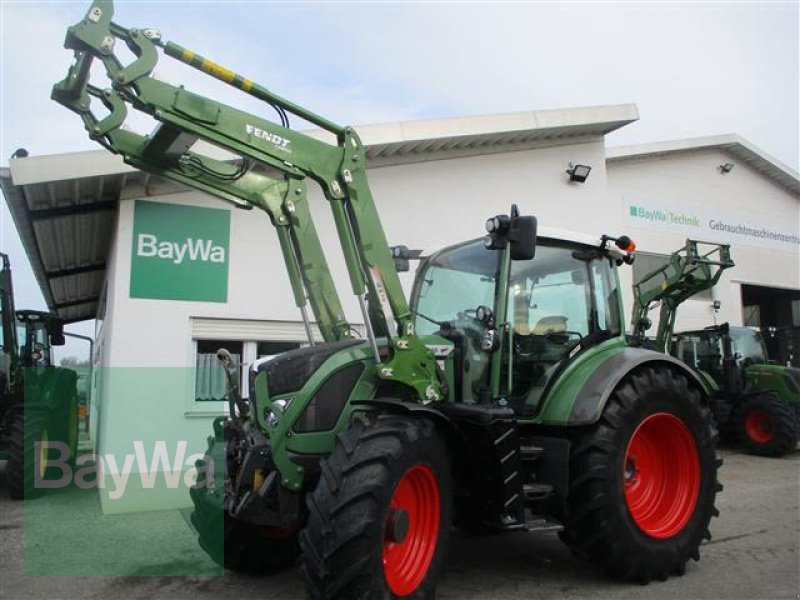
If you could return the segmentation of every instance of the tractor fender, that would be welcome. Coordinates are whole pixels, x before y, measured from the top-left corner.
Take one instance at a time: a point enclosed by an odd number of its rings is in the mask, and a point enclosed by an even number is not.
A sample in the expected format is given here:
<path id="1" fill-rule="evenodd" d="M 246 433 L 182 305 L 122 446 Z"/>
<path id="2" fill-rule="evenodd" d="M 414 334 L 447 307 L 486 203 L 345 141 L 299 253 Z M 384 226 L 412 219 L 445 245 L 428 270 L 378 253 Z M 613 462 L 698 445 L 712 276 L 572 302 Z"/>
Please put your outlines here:
<path id="1" fill-rule="evenodd" d="M 660 365 L 665 366 L 686 376 L 701 392 L 707 403 L 708 391 L 702 379 L 683 362 L 672 356 L 658 352 L 637 347 L 626 347 L 609 357 L 597 367 L 584 383 L 577 394 L 566 425 L 570 426 L 591 425 L 598 421 L 609 398 L 620 382 L 636 369 L 644 365 L 653 366 Z"/>
<path id="2" fill-rule="evenodd" d="M 449 443 L 453 445 L 455 451 L 458 455 L 463 451 L 468 449 L 468 444 L 464 435 L 457 425 L 447 416 L 432 406 L 423 405 L 390 398 L 376 398 L 353 401 L 351 405 L 371 407 L 383 411 L 401 415 L 406 415 L 416 418 L 429 418 L 441 428 Z"/>

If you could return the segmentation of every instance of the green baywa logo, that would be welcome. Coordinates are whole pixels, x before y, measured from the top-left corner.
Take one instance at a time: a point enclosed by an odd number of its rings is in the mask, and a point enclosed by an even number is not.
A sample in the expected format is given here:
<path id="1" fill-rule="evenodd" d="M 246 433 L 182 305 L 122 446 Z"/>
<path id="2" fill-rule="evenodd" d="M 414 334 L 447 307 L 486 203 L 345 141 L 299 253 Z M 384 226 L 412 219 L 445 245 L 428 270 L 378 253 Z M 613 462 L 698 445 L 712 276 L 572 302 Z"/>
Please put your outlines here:
<path id="1" fill-rule="evenodd" d="M 214 244 L 213 240 L 186 238 L 185 242 L 161 241 L 153 234 L 140 233 L 137 239 L 137 256 L 148 258 L 158 258 L 172 261 L 175 265 L 182 264 L 184 260 L 217 263 L 225 263 L 225 248 Z"/>
<path id="2" fill-rule="evenodd" d="M 697 216 L 654 209 L 648 209 L 641 206 L 629 205 L 629 215 L 635 218 L 652 222 L 659 222 L 671 225 L 682 225 L 692 227 L 700 227 L 700 221 Z"/>

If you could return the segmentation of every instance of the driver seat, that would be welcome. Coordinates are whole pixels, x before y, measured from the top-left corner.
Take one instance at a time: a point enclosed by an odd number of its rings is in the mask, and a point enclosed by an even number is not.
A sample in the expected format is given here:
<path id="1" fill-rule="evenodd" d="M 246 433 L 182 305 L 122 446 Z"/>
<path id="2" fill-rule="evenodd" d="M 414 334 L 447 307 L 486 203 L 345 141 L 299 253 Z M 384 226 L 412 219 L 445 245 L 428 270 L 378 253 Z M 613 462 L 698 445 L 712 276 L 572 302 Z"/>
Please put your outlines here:
<path id="1" fill-rule="evenodd" d="M 530 333 L 534 335 L 544 336 L 550 333 L 564 333 L 567 329 L 567 322 L 568 318 L 565 316 L 556 315 L 540 318 Z"/>

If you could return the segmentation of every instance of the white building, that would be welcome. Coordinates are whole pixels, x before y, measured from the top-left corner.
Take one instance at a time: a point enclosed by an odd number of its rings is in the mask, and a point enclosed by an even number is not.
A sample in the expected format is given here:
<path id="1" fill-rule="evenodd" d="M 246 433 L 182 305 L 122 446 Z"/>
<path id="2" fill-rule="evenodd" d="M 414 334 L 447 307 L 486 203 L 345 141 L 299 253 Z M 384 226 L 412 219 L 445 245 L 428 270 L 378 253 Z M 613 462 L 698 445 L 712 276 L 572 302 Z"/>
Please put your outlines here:
<path id="1" fill-rule="evenodd" d="M 679 312 L 678 329 L 699 328 L 719 320 L 785 331 L 771 343 L 782 359 L 800 363 L 800 180 L 797 173 L 735 135 L 606 149 L 605 135 L 638 119 L 635 105 L 619 105 L 389 124 L 357 128 L 368 149 L 370 182 L 390 243 L 428 249 L 483 235 L 484 219 L 518 204 L 523 214 L 536 214 L 541 225 L 591 234 L 629 234 L 643 255 L 669 255 L 689 237 L 731 244 L 736 267 L 727 271 L 713 293 L 688 302 Z M 95 451 L 120 457 L 133 452 L 133 441 L 188 440 L 187 454 L 203 451 L 212 416 L 220 415 L 218 380 L 195 372 L 221 344 L 247 361 L 303 343 L 304 329 L 294 305 L 274 232 L 264 212 L 239 210 L 215 199 L 137 171 L 100 149 L 93 152 L 13 159 L 0 175 L 2 189 L 49 307 L 69 321 L 97 318 L 93 412 Z M 310 200 L 336 282 L 348 281 L 329 211 L 320 193 L 314 189 Z M 211 240 L 204 267 L 178 253 L 165 258 L 171 270 L 158 271 L 158 258 L 147 260 L 163 239 L 181 243 L 194 232 Z M 116 502 L 106 489 L 100 496 L 106 513 L 146 508 L 149 501 Z M 593 168 L 586 183 L 571 183 L 565 171 L 572 162 Z M 360 313 L 346 283 L 340 287 L 348 318 L 358 323 Z M 635 266 L 620 269 L 629 309 Z M 185 492 L 164 502 L 174 505 L 187 504 Z M 720 300 L 718 314 L 712 308 L 712 300 Z"/>

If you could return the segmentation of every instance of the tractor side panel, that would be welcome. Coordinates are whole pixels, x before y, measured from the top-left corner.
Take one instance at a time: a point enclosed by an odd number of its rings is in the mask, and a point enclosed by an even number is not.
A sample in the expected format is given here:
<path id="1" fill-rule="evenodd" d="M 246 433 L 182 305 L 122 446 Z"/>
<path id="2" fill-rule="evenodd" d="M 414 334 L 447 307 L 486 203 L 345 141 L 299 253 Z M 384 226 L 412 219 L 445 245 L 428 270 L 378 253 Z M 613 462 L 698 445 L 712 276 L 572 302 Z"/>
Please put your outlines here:
<path id="1" fill-rule="evenodd" d="M 779 394 L 782 399 L 788 403 L 800 407 L 800 369 L 778 365 L 751 365 L 745 368 L 745 379 L 760 391 L 773 391 Z"/>
<path id="2" fill-rule="evenodd" d="M 702 379 L 678 359 L 665 354 L 637 347 L 617 347 L 609 351 L 599 353 L 586 362 L 581 369 L 573 371 L 568 370 L 561 377 L 566 380 L 557 382 L 538 420 L 541 424 L 561 426 L 570 426 L 591 425 L 599 419 L 610 395 L 627 374 L 642 365 L 660 363 L 685 374 L 707 396 L 709 392 Z"/>

